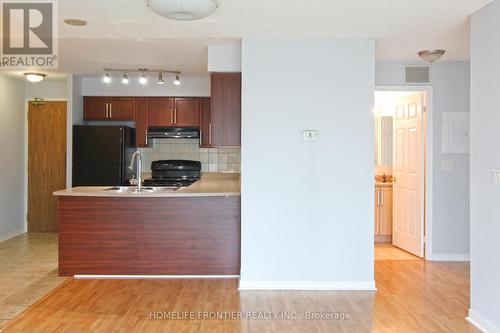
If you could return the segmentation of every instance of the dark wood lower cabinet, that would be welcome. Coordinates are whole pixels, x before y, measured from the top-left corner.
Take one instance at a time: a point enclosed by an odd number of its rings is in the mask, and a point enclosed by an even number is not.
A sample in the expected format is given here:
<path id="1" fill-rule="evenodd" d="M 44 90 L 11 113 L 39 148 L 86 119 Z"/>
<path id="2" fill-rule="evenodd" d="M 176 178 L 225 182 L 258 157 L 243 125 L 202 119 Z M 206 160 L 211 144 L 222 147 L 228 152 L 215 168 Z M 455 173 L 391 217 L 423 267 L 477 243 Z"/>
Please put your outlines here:
<path id="1" fill-rule="evenodd" d="M 238 275 L 240 271 L 240 196 L 228 197 L 149 198 L 63 197 L 59 197 L 59 276 L 71 276 L 77 274 L 120 275 Z"/>

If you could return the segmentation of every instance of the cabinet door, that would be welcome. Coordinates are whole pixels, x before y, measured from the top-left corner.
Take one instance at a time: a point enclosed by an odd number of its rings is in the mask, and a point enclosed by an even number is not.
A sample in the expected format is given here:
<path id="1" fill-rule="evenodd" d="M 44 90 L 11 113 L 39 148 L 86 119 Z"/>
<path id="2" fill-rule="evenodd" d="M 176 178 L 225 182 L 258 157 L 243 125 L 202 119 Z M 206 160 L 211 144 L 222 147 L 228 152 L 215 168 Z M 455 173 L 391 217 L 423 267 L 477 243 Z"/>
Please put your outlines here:
<path id="1" fill-rule="evenodd" d="M 201 108 L 199 129 L 200 127 L 200 147 L 207 148 L 211 147 L 211 140 L 212 142 L 211 135 L 211 103 L 210 98 L 201 98 L 200 100 Z"/>
<path id="2" fill-rule="evenodd" d="M 392 235 L 392 225 L 393 213 L 392 196 L 393 192 L 391 188 L 381 188 L 380 199 L 380 235 Z"/>
<path id="3" fill-rule="evenodd" d="M 148 103 L 149 112 L 148 113 L 149 122 L 149 126 L 155 126 L 159 127 L 170 126 L 174 126 L 174 111 L 173 113 L 174 105 L 174 98 L 149 98 Z"/>
<path id="4" fill-rule="evenodd" d="M 380 199 L 379 192 L 379 188 L 375 188 L 375 194 L 374 217 L 374 232 L 375 236 L 379 235 L 380 233 L 380 206 L 379 197 Z"/>
<path id="5" fill-rule="evenodd" d="M 84 97 L 84 109 L 83 116 L 84 120 L 108 120 L 108 99 L 105 97 Z"/>
<path id="6" fill-rule="evenodd" d="M 109 99 L 108 114 L 109 119 L 114 120 L 128 120 L 132 121 L 135 120 L 135 98 L 131 97 L 114 97 Z"/>
<path id="7" fill-rule="evenodd" d="M 175 101 L 174 122 L 176 126 L 185 127 L 199 127 L 200 98 L 176 98 Z"/>
<path id="8" fill-rule="evenodd" d="M 211 102 L 212 124 L 212 144 L 215 146 L 241 146 L 241 73 L 213 73 L 211 76 Z"/>
<path id="9" fill-rule="evenodd" d="M 136 102 L 136 147 L 148 147 L 147 133 L 149 125 L 148 124 L 148 98 L 138 98 Z"/>

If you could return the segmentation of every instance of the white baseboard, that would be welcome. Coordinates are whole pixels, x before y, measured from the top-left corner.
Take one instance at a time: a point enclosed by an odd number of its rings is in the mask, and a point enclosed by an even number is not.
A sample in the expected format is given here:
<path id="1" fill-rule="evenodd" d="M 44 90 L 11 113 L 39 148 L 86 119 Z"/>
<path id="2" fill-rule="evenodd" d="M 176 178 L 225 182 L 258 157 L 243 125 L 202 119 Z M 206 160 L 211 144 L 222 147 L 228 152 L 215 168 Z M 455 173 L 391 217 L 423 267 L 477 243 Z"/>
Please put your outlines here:
<path id="1" fill-rule="evenodd" d="M 500 327 L 498 327 L 494 326 L 491 322 L 487 320 L 475 312 L 471 309 L 469 309 L 469 314 L 466 320 L 480 330 L 485 333 L 500 333 Z"/>
<path id="2" fill-rule="evenodd" d="M 25 233 L 24 227 L 23 229 L 14 230 L 14 231 L 1 235 L 0 236 L 0 242 L 13 238 L 24 233 Z"/>
<path id="3" fill-rule="evenodd" d="M 431 254 L 433 255 L 427 257 L 426 259 L 430 261 L 449 261 L 453 262 L 453 261 L 457 262 L 461 262 L 470 261 L 470 255 L 467 253 L 462 254 L 458 254 L 450 253 L 451 254 L 443 253 L 439 253 L 437 254 Z"/>
<path id="4" fill-rule="evenodd" d="M 239 275 L 74 275 L 74 279 L 234 279 L 239 278 Z"/>
<path id="5" fill-rule="evenodd" d="M 240 279 L 238 290 L 319 290 L 359 290 L 376 291 L 375 281 L 245 281 Z"/>

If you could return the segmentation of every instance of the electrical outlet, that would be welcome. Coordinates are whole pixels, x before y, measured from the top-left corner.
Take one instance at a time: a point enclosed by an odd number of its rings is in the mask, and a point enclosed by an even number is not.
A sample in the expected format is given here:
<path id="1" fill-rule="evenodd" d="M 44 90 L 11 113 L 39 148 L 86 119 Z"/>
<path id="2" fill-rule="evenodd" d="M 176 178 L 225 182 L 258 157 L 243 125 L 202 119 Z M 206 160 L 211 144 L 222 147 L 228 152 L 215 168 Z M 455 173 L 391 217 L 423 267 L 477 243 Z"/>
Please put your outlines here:
<path id="1" fill-rule="evenodd" d="M 303 133 L 303 140 L 306 141 L 315 141 L 319 139 L 319 134 L 317 130 L 304 130 Z"/>
<path id="2" fill-rule="evenodd" d="M 442 171 L 450 172 L 454 170 L 454 164 L 452 160 L 444 160 L 446 161 L 442 161 Z"/>

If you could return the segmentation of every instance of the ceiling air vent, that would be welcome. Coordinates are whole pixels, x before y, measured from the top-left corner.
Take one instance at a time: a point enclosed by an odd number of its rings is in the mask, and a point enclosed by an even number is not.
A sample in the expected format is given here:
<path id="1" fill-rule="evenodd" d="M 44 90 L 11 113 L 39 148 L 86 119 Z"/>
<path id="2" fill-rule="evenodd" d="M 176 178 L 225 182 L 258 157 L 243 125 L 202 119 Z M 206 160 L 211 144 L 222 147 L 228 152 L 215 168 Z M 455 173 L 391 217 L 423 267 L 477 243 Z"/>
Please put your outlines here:
<path id="1" fill-rule="evenodd" d="M 430 66 L 420 65 L 409 65 L 404 68 L 405 75 L 404 80 L 405 84 L 430 84 L 431 78 L 431 71 Z"/>

